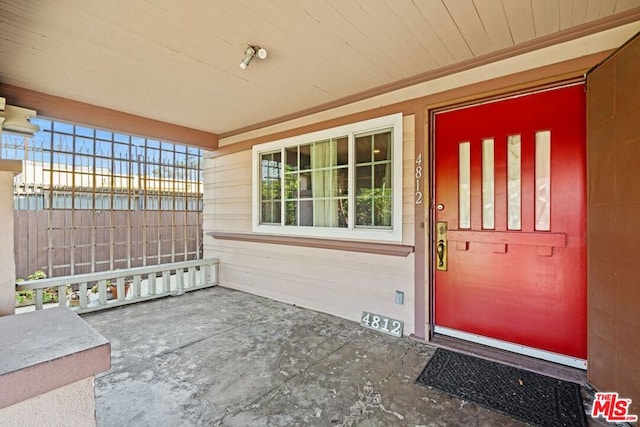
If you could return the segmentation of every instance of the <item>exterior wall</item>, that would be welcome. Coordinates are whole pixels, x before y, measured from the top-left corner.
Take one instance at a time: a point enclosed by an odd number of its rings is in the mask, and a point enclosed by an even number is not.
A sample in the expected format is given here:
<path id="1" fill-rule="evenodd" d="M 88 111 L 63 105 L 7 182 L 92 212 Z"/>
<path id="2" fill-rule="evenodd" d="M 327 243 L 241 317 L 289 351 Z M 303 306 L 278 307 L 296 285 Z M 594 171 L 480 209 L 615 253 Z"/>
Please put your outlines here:
<path id="1" fill-rule="evenodd" d="M 640 21 L 620 27 L 508 58 L 310 115 L 221 139 L 217 150 L 207 154 L 205 162 L 204 191 L 205 202 L 203 230 L 205 255 L 221 257 L 221 284 L 276 299 L 323 311 L 357 321 L 363 309 L 398 318 L 406 322 L 405 333 L 415 333 L 417 337 L 429 339 L 429 218 L 428 207 L 429 181 L 429 160 L 428 122 L 430 109 L 524 90 L 582 76 L 590 68 L 606 57 L 608 51 L 615 49 L 640 30 Z M 408 258 L 360 254 L 238 241 L 232 242 L 214 239 L 207 233 L 224 231 L 251 233 L 251 149 L 253 145 L 402 111 L 405 117 L 404 133 L 408 131 L 407 119 L 412 116 L 415 138 L 411 148 L 405 146 L 404 178 L 405 182 L 403 244 L 416 246 Z M 414 205 L 415 159 L 418 154 L 423 154 L 423 172 L 420 184 L 424 197 L 423 205 Z M 392 302 L 395 289 L 405 290 L 405 306 L 397 306 Z M 341 259 L 352 260 L 352 266 Z"/>
<path id="2" fill-rule="evenodd" d="M 38 425 L 47 426 L 77 426 L 88 427 L 96 425 L 95 408 L 94 378 L 90 377 L 53 390 L 7 407 L 0 409 L 0 424 L 8 426 L 34 426 Z"/>
<path id="3" fill-rule="evenodd" d="M 204 171 L 205 189 L 205 203 L 203 227 L 205 234 L 205 252 L 221 258 L 221 284 L 227 286 L 304 307 L 326 312 L 352 320 L 359 320 L 362 311 L 374 312 L 404 321 L 406 335 L 414 332 L 413 308 L 414 304 L 414 254 L 405 257 L 349 252 L 345 251 L 237 241 L 218 240 L 206 235 L 208 231 L 239 232 L 251 233 L 251 170 L 252 164 L 251 149 L 230 155 L 205 159 Z M 414 245 L 414 183 L 413 174 L 415 117 L 411 115 L 403 118 L 403 245 Z M 404 305 L 395 304 L 395 290 L 404 291 Z"/>

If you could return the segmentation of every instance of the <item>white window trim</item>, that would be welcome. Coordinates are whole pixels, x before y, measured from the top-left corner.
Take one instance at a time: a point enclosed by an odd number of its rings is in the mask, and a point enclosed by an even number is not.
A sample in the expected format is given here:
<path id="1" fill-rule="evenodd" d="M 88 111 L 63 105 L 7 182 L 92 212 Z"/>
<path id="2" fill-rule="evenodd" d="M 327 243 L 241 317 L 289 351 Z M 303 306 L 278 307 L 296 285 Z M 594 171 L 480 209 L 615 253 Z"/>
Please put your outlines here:
<path id="1" fill-rule="evenodd" d="M 401 113 L 390 115 L 283 139 L 253 146 L 252 151 L 252 229 L 254 233 L 303 237 L 339 239 L 365 241 L 402 242 L 403 200 L 403 185 L 402 181 L 403 173 L 403 117 Z M 393 200 L 392 223 L 392 229 L 372 228 L 343 228 L 321 227 L 289 226 L 273 224 L 260 224 L 260 158 L 261 154 L 274 151 L 286 146 L 303 144 L 315 141 L 348 135 L 350 163 L 349 171 L 350 185 L 349 193 L 350 211 L 355 205 L 354 163 L 352 163 L 354 140 L 354 134 L 392 128 L 393 145 L 392 156 L 392 196 Z"/>

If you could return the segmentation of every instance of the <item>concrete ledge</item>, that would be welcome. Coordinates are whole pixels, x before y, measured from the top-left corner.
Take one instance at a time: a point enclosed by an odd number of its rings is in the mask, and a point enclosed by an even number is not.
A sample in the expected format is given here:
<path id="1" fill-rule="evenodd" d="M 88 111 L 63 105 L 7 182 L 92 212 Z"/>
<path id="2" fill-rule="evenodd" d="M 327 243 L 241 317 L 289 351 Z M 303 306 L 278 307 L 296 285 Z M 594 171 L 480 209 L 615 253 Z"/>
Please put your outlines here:
<path id="1" fill-rule="evenodd" d="M 11 172 L 15 175 L 20 174 L 22 171 L 22 161 L 18 160 L 2 159 L 0 159 L 0 171 L 6 171 Z"/>
<path id="2" fill-rule="evenodd" d="M 0 409 L 93 376 L 110 369 L 110 345 L 107 340 L 75 313 L 65 308 L 55 308 L 10 316 L 0 317 L 0 391 Z"/>

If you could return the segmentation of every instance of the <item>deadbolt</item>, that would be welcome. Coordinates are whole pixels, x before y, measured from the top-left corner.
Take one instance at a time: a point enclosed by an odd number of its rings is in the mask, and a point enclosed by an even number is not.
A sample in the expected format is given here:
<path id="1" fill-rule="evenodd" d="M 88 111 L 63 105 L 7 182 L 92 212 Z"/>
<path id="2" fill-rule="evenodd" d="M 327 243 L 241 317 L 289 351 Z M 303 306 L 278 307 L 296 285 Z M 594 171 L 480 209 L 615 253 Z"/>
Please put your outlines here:
<path id="1" fill-rule="evenodd" d="M 444 205 L 442 204 L 438 204 L 436 207 L 437 210 L 439 211 L 443 211 L 444 209 Z"/>

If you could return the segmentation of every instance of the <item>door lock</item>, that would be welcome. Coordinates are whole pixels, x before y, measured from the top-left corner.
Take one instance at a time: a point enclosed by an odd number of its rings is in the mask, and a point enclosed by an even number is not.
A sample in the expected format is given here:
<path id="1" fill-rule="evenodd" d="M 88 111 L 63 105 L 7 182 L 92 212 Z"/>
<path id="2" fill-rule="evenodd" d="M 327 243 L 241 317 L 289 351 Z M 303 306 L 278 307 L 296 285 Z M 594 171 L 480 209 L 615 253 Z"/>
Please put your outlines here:
<path id="1" fill-rule="evenodd" d="M 436 255 L 436 269 L 442 271 L 447 271 L 447 254 L 448 250 L 447 235 L 447 222 L 443 221 L 437 221 L 436 224 L 436 245 L 435 249 Z"/>

